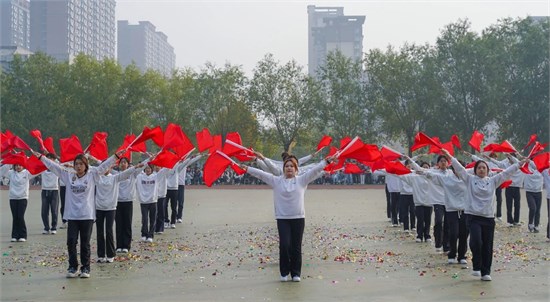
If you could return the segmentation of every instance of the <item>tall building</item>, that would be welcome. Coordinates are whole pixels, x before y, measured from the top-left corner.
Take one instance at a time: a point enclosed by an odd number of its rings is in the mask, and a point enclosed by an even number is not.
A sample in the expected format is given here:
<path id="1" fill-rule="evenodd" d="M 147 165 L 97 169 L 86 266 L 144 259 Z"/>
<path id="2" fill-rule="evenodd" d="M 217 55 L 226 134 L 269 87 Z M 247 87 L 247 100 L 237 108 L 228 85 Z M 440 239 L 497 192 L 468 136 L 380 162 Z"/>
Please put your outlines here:
<path id="1" fill-rule="evenodd" d="M 52 56 L 61 61 L 72 61 L 77 54 L 83 53 L 99 60 L 106 58 L 115 58 L 116 45 L 115 34 L 115 0 L 57 0 L 53 1 L 37 0 L 31 0 L 30 4 L 31 28 L 31 50 L 35 52 L 40 51 Z"/>
<path id="2" fill-rule="evenodd" d="M 361 60 L 363 53 L 363 25 L 365 20 L 365 16 L 344 16 L 344 7 L 317 7 L 313 5 L 308 5 L 308 72 L 310 76 L 315 76 L 319 67 L 324 65 L 327 56 L 330 52 L 338 50 L 344 55 L 356 60 Z"/>
<path id="3" fill-rule="evenodd" d="M 8 47 L 14 46 L 29 50 L 30 48 L 30 21 L 29 0 L 0 0 L 0 46 L 4 46 Z"/>
<path id="4" fill-rule="evenodd" d="M 167 42 L 167 37 L 164 33 L 156 31 L 156 27 L 151 23 L 147 21 L 139 21 L 139 24 L 131 25 L 127 20 L 118 20 L 118 46 L 117 55 L 119 64 L 126 66 L 134 63 L 143 72 L 149 69 L 155 70 L 166 76 L 170 76 L 175 66 L 175 57 L 174 48 Z"/>

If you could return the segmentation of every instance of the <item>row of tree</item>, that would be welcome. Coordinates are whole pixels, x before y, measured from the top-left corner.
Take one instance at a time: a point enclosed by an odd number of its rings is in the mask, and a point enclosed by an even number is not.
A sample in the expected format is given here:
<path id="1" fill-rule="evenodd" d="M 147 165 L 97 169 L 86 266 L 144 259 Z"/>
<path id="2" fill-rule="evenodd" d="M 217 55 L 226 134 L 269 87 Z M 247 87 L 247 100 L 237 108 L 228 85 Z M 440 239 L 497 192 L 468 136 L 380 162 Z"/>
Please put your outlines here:
<path id="1" fill-rule="evenodd" d="M 44 135 L 59 138 L 75 134 L 86 144 L 96 130 L 108 132 L 110 149 L 118 147 L 127 133 L 140 133 L 143 126 L 166 125 L 170 122 L 178 124 L 193 138 L 195 132 L 207 127 L 214 133 L 240 132 L 244 142 L 271 156 L 298 143 L 296 153 L 311 152 L 323 133 L 337 138 L 359 136 L 367 143 L 394 143 L 408 149 L 413 143 L 414 136 L 419 130 L 447 141 L 455 133 L 465 142 L 475 129 L 522 145 L 533 132 L 544 140 L 549 137 L 549 23 L 526 18 L 517 20 L 505 19 L 477 34 L 465 19 L 444 27 L 435 45 L 405 45 L 399 49 L 370 50 L 361 62 L 353 61 L 337 52 L 329 55 L 317 78 L 309 77 L 295 61 L 280 63 L 269 53 L 259 62 L 249 79 L 238 65 L 218 67 L 208 63 L 198 71 L 187 69 L 176 70 L 169 79 L 153 71 L 142 73 L 133 65 L 123 68 L 112 60 L 97 61 L 81 54 L 71 64 L 58 62 L 43 54 L 36 54 L 25 60 L 16 57 L 1 79 L 1 126 L 30 141 L 29 130 L 40 129 Z"/>

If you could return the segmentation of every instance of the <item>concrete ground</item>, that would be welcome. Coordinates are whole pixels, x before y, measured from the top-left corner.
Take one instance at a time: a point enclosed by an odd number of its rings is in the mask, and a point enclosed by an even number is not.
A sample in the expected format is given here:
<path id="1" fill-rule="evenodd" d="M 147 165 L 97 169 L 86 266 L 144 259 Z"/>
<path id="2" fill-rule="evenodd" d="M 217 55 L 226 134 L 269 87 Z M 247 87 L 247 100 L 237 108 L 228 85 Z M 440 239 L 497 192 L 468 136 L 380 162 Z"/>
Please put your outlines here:
<path id="1" fill-rule="evenodd" d="M 498 222 L 495 235 L 492 282 L 483 282 L 471 275 L 471 262 L 465 267 L 447 264 L 446 256 L 435 252 L 434 247 L 427 243 L 416 243 L 413 236 L 406 234 L 399 228 L 392 228 L 386 217 L 384 191 L 378 187 L 354 186 L 328 190 L 326 186 L 311 186 L 306 195 L 306 226 L 303 245 L 302 283 L 279 283 L 278 262 L 278 238 L 273 213 L 272 191 L 268 189 L 241 187 L 209 189 L 188 189 L 186 193 L 184 223 L 155 237 L 154 243 L 139 243 L 141 216 L 138 203 L 134 203 L 133 245 L 129 254 L 117 256 L 115 263 L 97 264 L 95 227 L 93 232 L 91 279 L 67 279 L 66 230 L 59 230 L 56 235 L 43 235 L 40 214 L 40 191 L 32 190 L 25 218 L 29 235 L 26 243 L 10 243 L 11 219 L 7 190 L 0 191 L 1 289 L 0 300 L 5 301 L 109 301 L 285 301 L 398 301 L 411 300 L 434 301 L 550 301 L 550 243 L 546 241 L 544 229 L 548 220 L 548 209 L 543 205 L 541 222 L 544 230 L 539 234 L 529 233 L 526 226 L 509 228 Z M 522 222 L 527 220 L 527 204 L 522 195 Z"/>

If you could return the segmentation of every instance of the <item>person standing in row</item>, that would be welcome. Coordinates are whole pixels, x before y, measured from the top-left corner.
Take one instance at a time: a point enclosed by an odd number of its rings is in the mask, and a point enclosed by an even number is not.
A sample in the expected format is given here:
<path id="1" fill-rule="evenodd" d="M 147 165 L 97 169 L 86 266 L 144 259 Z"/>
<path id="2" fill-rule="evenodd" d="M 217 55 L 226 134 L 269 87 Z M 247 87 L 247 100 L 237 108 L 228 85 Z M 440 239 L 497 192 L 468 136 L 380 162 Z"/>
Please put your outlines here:
<path id="1" fill-rule="evenodd" d="M 468 222 L 470 234 L 470 247 L 472 254 L 473 276 L 481 276 L 481 281 L 491 281 L 492 279 L 490 275 L 491 271 L 493 252 L 494 231 L 495 229 L 494 212 L 495 202 L 493 197 L 495 193 L 496 188 L 513 175 L 525 161 L 518 163 L 512 165 L 502 172 L 489 177 L 489 168 L 486 162 L 481 160 L 476 162 L 474 169 L 474 174 L 470 174 L 460 163 L 457 159 L 451 156 L 448 151 L 442 149 L 442 153 L 449 158 L 451 158 L 452 165 L 460 179 L 466 183 L 467 191 L 467 200 L 464 213 L 468 214 Z"/>
<path id="2" fill-rule="evenodd" d="M 540 214 L 542 203 L 543 178 L 542 174 L 538 171 L 536 166 L 533 162 L 529 162 L 529 169 L 532 174 L 525 174 L 523 186 L 525 191 L 528 206 L 529 210 L 528 215 L 528 228 L 529 232 L 539 233 Z"/>
<path id="3" fill-rule="evenodd" d="M 188 165 L 193 163 L 200 159 L 201 155 L 191 156 L 175 165 L 166 175 L 167 190 L 165 210 L 165 227 L 169 227 L 172 229 L 176 229 L 176 224 L 178 212 L 178 181 L 179 175 Z M 171 213 L 170 218 L 168 216 L 168 204 L 170 204 Z M 181 207 L 182 211 L 183 216 L 183 203 Z"/>
<path id="4" fill-rule="evenodd" d="M 505 195 L 507 214 L 507 223 L 509 227 L 518 226 L 520 225 L 520 205 L 521 197 L 520 190 L 523 184 L 524 177 L 524 173 L 518 170 L 511 177 L 512 183 L 505 190 Z M 504 169 L 518 162 L 517 158 L 511 155 L 507 154 L 507 160 L 499 161 L 489 158 L 490 161 L 498 166 L 499 168 Z"/>
<path id="5" fill-rule="evenodd" d="M 119 183 L 131 177 L 137 167 L 143 166 L 143 164 L 137 165 L 139 166 L 129 168 L 122 172 L 115 174 L 111 174 L 111 168 L 105 174 L 100 176 L 96 186 L 95 202 L 96 212 L 96 223 L 98 263 L 111 263 L 114 261 L 115 253 L 115 245 L 113 233 L 113 228 L 119 191 Z"/>
<path id="6" fill-rule="evenodd" d="M 43 222 L 44 228 L 42 234 L 57 234 L 57 229 L 59 205 L 59 178 L 52 171 L 47 170 L 41 173 L 42 180 L 41 185 L 42 188 L 41 193 L 41 199 L 42 203 L 41 210 L 41 217 Z M 46 157 L 52 160 L 56 160 L 56 156 L 52 153 L 47 153 Z M 49 219 L 49 213 L 51 214 L 51 227 Z"/>
<path id="7" fill-rule="evenodd" d="M 546 236 L 548 241 L 550 241 L 550 169 L 546 169 L 541 172 L 541 173 L 543 177 L 544 186 L 546 191 L 547 207 L 547 213 L 548 217 L 547 224 L 547 232 Z"/>
<path id="8" fill-rule="evenodd" d="M 157 178 L 157 204 L 156 202 L 157 208 L 157 214 L 155 228 L 155 234 L 164 234 L 165 222 L 166 199 L 167 189 L 167 173 Z M 154 165 L 154 170 L 158 173 L 162 167 Z"/>
<path id="9" fill-rule="evenodd" d="M 135 194 L 136 173 L 132 173 L 129 178 L 128 178 L 119 182 L 119 191 L 115 216 L 116 226 L 116 253 L 128 253 L 131 248 L 132 236 L 133 203 L 133 201 Z M 126 157 L 121 157 L 119 160 L 119 173 L 122 173 L 130 167 L 130 160 Z"/>
<path id="10" fill-rule="evenodd" d="M 169 169 L 165 168 L 161 169 L 158 173 L 154 171 L 154 166 L 148 163 L 144 168 L 142 173 L 139 173 L 136 178 L 136 185 L 137 197 L 140 204 L 142 218 L 141 237 L 141 242 L 153 242 L 156 222 L 157 212 L 158 188 L 159 178 L 164 178 Z M 163 223 L 160 220 L 159 223 Z"/>
<path id="11" fill-rule="evenodd" d="M 184 204 L 185 184 L 187 172 L 187 167 L 191 165 L 200 159 L 201 155 L 196 156 L 192 157 L 185 161 L 185 164 L 178 174 L 178 190 L 177 201 L 178 199 L 177 208 L 177 216 L 176 223 L 183 223 L 184 208 Z"/>
<path id="12" fill-rule="evenodd" d="M 59 177 L 67 184 L 65 217 L 68 221 L 67 240 L 67 245 L 69 257 L 69 266 L 67 274 L 67 278 L 76 278 L 79 274 L 81 278 L 90 278 L 90 262 L 91 250 L 90 243 L 93 224 L 96 218 L 95 203 L 94 197 L 96 185 L 99 181 L 101 175 L 108 171 L 115 161 L 124 151 L 121 151 L 106 160 L 96 168 L 94 167 L 89 167 L 88 160 L 84 154 L 80 154 L 76 156 L 73 162 L 74 171 L 67 171 L 59 164 L 36 152 L 35 155 L 43 162 L 45 166 Z M 81 262 L 80 273 L 78 273 L 77 244 L 80 235 L 80 254 Z"/>
<path id="13" fill-rule="evenodd" d="M 279 264 L 280 274 L 280 279 L 282 282 L 289 281 L 289 273 L 292 281 L 297 282 L 301 281 L 301 273 L 302 257 L 301 252 L 303 235 L 305 224 L 305 219 L 304 196 L 308 184 L 322 175 L 323 168 L 335 159 L 334 157 L 329 157 L 316 165 L 304 174 L 298 176 L 298 159 L 294 156 L 290 155 L 284 159 L 284 175 L 280 176 L 276 176 L 272 174 L 255 168 L 242 165 L 242 168 L 246 170 L 249 174 L 260 179 L 273 188 L 273 196 L 274 200 L 275 214 L 279 236 L 279 252 L 280 260 Z"/>
<path id="14" fill-rule="evenodd" d="M 24 216 L 26 211 L 29 195 L 30 180 L 38 175 L 33 175 L 20 164 L 16 164 L 12 165 L 8 164 L 3 164 L 0 168 L 0 177 L 7 177 L 9 180 L 9 199 L 12 216 L 12 223 L 11 242 L 25 242 L 27 239 L 27 230 Z"/>

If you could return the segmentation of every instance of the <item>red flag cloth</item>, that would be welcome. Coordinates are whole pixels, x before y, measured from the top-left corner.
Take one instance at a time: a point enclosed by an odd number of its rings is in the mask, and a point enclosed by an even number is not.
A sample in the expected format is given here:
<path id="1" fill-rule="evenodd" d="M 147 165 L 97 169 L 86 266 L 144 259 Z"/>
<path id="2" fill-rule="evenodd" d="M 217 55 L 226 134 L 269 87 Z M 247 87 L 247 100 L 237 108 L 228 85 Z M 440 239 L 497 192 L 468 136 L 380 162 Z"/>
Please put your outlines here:
<path id="1" fill-rule="evenodd" d="M 549 168 L 550 168 L 550 152 L 544 152 L 546 153 L 542 153 L 534 157 L 533 158 L 532 160 L 537 168 L 538 171 L 541 172 L 546 169 Z"/>
<path id="2" fill-rule="evenodd" d="M 481 153 L 480 148 L 480 147 L 484 137 L 484 135 L 476 130 L 475 129 L 470 140 L 468 144 L 474 149 Z"/>
<path id="3" fill-rule="evenodd" d="M 516 148 L 509 142 L 507 141 L 509 140 L 504 140 L 501 144 L 502 147 L 505 148 L 511 149 L 515 151 L 513 152 L 517 152 Z"/>
<path id="4" fill-rule="evenodd" d="M 209 152 L 210 154 L 217 151 L 218 150 L 222 151 L 222 136 L 218 134 L 213 136 L 213 143 L 212 147 L 211 147 Z"/>
<path id="5" fill-rule="evenodd" d="M 362 148 L 364 144 L 360 139 L 359 137 L 356 137 L 347 144 L 345 146 L 343 149 L 340 149 L 336 156 L 339 158 L 347 158 L 348 155 Z"/>
<path id="6" fill-rule="evenodd" d="M 247 149 L 249 150 L 244 150 L 240 152 L 233 155 L 233 157 L 237 158 L 239 161 L 244 162 L 253 160 L 257 157 L 256 156 L 251 150 L 253 149 L 249 148 Z"/>
<path id="7" fill-rule="evenodd" d="M 382 157 L 381 159 L 373 163 L 370 167 L 373 172 L 380 169 L 384 169 L 385 167 L 385 162 L 386 162 Z"/>
<path id="8" fill-rule="evenodd" d="M 44 145 L 46 149 L 49 153 L 56 154 L 56 152 L 54 148 L 53 142 L 53 138 L 51 137 L 47 137 L 44 141 Z"/>
<path id="9" fill-rule="evenodd" d="M 210 154 L 205 163 L 203 167 L 203 179 L 205 183 L 210 188 L 214 182 L 222 175 L 227 167 L 231 165 L 231 161 L 227 158 L 222 155 L 218 152 L 214 151 L 214 152 Z"/>
<path id="10" fill-rule="evenodd" d="M 67 138 L 63 138 L 59 140 L 61 157 L 60 159 L 61 163 L 68 162 L 74 160 L 77 155 L 84 153 L 80 141 L 76 135 L 72 135 L 71 137 Z"/>
<path id="11" fill-rule="evenodd" d="M 440 142 L 438 137 L 431 138 L 422 132 L 418 132 L 416 136 L 415 137 L 415 141 L 412 147 L 411 148 L 411 152 L 421 148 L 429 145 L 432 146 L 441 147 L 439 146 Z"/>
<path id="12" fill-rule="evenodd" d="M 401 163 L 402 162 L 396 161 L 386 161 L 385 164 L 385 168 L 388 173 L 399 175 L 403 175 L 411 173 L 412 172 Z"/>
<path id="13" fill-rule="evenodd" d="M 13 133 L 11 131 L 7 130 L 6 129 L 4 133 L 0 132 L 0 141 L 1 145 L 0 146 L 0 153 L 3 153 L 9 149 L 7 148 L 9 144 L 8 145 L 9 140 L 13 135 Z"/>
<path id="14" fill-rule="evenodd" d="M 461 147 L 461 145 L 460 141 L 457 135 L 455 133 L 453 136 L 452 134 L 451 140 L 452 144 L 459 149 L 463 149 Z"/>
<path id="15" fill-rule="evenodd" d="M 40 150 L 42 151 L 46 151 L 46 146 L 45 148 L 44 144 L 40 130 L 36 129 L 30 131 L 30 135 L 36 138 L 40 146 Z"/>
<path id="16" fill-rule="evenodd" d="M 332 146 L 331 146 L 329 150 L 328 156 L 332 156 L 335 155 L 338 150 L 336 147 Z"/>
<path id="17" fill-rule="evenodd" d="M 243 145 L 241 137 L 239 133 L 237 132 L 230 132 L 232 133 L 227 133 L 225 139 L 228 140 L 229 140 L 240 145 Z"/>
<path id="18" fill-rule="evenodd" d="M 527 148 L 537 140 L 537 136 L 536 134 L 532 134 L 530 137 L 529 141 L 528 142 L 524 148 L 521 150 L 525 150 Z"/>
<path id="19" fill-rule="evenodd" d="M 439 148 L 438 146 L 431 146 L 429 152 L 427 153 L 432 153 L 439 154 L 441 151 L 441 149 L 445 149 L 446 150 L 453 156 L 454 156 L 454 146 L 451 140 L 449 142 L 441 144 L 440 144 Z"/>
<path id="20" fill-rule="evenodd" d="M 512 183 L 512 180 L 507 180 L 503 182 L 500 186 L 501 190 L 502 189 L 509 187 Z"/>
<path id="21" fill-rule="evenodd" d="M 348 144 L 352 141 L 351 137 L 345 136 L 347 137 L 342 138 L 340 141 L 340 149 L 341 149 L 345 148 L 347 144 Z"/>
<path id="22" fill-rule="evenodd" d="M 9 146 L 8 149 L 13 149 L 15 148 L 25 150 L 31 150 L 31 149 L 22 139 L 17 136 L 13 135 L 13 136 L 9 138 L 8 143 Z"/>
<path id="23" fill-rule="evenodd" d="M 128 159 L 131 163 L 131 153 L 129 149 L 127 149 L 131 142 L 133 142 L 135 139 L 135 135 L 133 134 L 127 134 L 124 139 L 123 142 L 123 144 L 116 150 L 116 154 L 117 153 L 122 150 L 127 150 L 124 154 L 120 156 L 121 158 L 124 157 Z"/>
<path id="24" fill-rule="evenodd" d="M 483 149 L 484 152 L 490 152 L 488 151 L 495 152 L 512 153 L 516 152 L 516 150 L 512 148 L 511 148 L 505 144 L 497 144 L 493 143 L 485 146 Z"/>
<path id="25" fill-rule="evenodd" d="M 172 123 L 169 123 L 164 134 L 164 140 L 163 149 L 169 149 L 177 147 L 184 147 L 180 151 L 184 149 L 190 150 L 194 148 L 194 147 L 191 141 L 183 131 L 180 126 Z"/>
<path id="26" fill-rule="evenodd" d="M 177 155 L 168 150 L 164 149 L 162 149 L 160 153 L 157 154 L 153 160 L 149 161 L 149 163 L 155 165 L 171 169 L 175 166 L 180 159 L 180 156 Z"/>
<path id="27" fill-rule="evenodd" d="M 538 153 L 544 150 L 546 146 L 547 145 L 543 145 L 536 141 L 533 147 L 529 153 L 528 158 L 532 158 L 534 156 Z"/>
<path id="28" fill-rule="evenodd" d="M 246 173 L 246 170 L 242 169 L 238 164 L 232 163 L 231 162 L 231 167 L 237 175 L 242 175 Z"/>
<path id="29" fill-rule="evenodd" d="M 344 167 L 344 173 L 349 174 L 359 174 L 363 173 L 363 171 L 358 165 L 351 163 L 346 163 Z"/>
<path id="30" fill-rule="evenodd" d="M 402 154 L 384 145 L 381 149 L 380 151 L 382 156 L 384 160 L 391 161 L 401 158 Z"/>
<path id="31" fill-rule="evenodd" d="M 332 137 L 328 136 L 329 135 L 324 135 L 320 141 L 319 142 L 317 146 L 317 151 L 327 146 L 329 146 L 332 141 Z"/>
<path id="32" fill-rule="evenodd" d="M 150 139 L 152 139 L 156 145 L 160 147 L 163 145 L 164 141 L 164 135 L 160 126 L 157 126 L 153 128 L 149 128 L 145 126 L 141 134 L 131 143 L 129 147 L 132 147 L 133 151 L 134 149 L 134 145 L 136 145 L 140 143 L 142 143 Z"/>
<path id="33" fill-rule="evenodd" d="M 26 163 L 25 167 L 31 174 L 35 175 L 47 170 L 47 168 L 42 162 L 42 161 L 32 154 L 27 160 Z"/>
<path id="34" fill-rule="evenodd" d="M 366 162 L 373 162 L 377 161 L 382 158 L 382 155 L 376 145 L 364 144 L 363 147 L 347 155 L 346 158 L 355 159 L 359 161 Z"/>
<path id="35" fill-rule="evenodd" d="M 473 168 L 475 167 L 476 161 L 473 161 L 471 162 L 465 166 L 466 169 Z"/>
<path id="36" fill-rule="evenodd" d="M 26 166 L 27 157 L 26 157 L 25 153 L 21 151 L 22 152 L 12 153 L 7 153 L 2 156 L 2 163 L 5 164 L 20 165 L 24 167 Z"/>
<path id="37" fill-rule="evenodd" d="M 344 166 L 345 161 L 346 160 L 342 159 L 325 166 L 324 171 L 325 171 L 331 174 L 335 173 L 338 170 L 343 168 Z"/>
<path id="38" fill-rule="evenodd" d="M 212 147 L 213 145 L 213 140 L 212 136 L 209 131 L 208 128 L 205 128 L 200 131 L 196 133 L 196 137 L 197 145 L 199 152 L 202 152 Z"/>
<path id="39" fill-rule="evenodd" d="M 242 151 L 246 149 L 245 147 L 240 145 L 240 144 L 230 140 L 231 139 L 226 139 L 222 149 L 222 152 L 229 156 L 233 156 L 233 155 Z"/>
<path id="40" fill-rule="evenodd" d="M 87 149 L 87 152 L 91 155 L 98 160 L 103 161 L 109 157 L 108 150 L 107 141 L 106 141 L 108 134 L 105 132 L 95 132 L 94 134 L 91 142 Z"/>

